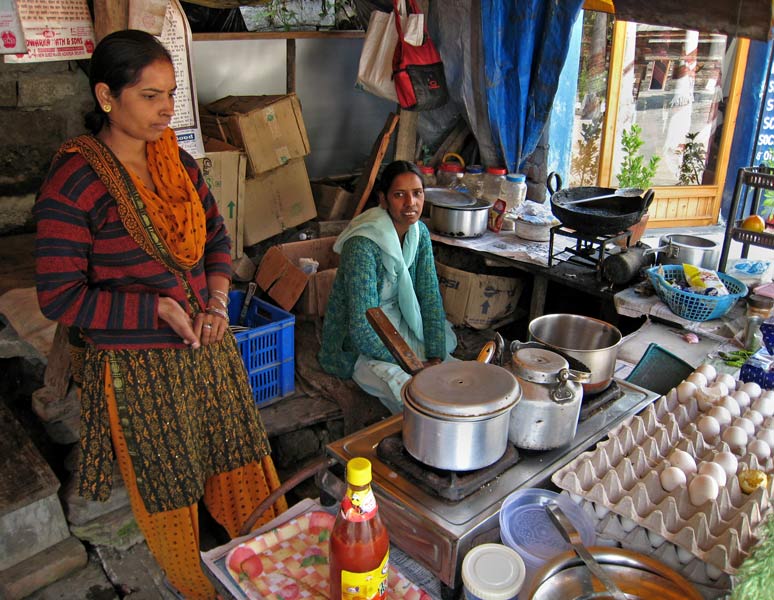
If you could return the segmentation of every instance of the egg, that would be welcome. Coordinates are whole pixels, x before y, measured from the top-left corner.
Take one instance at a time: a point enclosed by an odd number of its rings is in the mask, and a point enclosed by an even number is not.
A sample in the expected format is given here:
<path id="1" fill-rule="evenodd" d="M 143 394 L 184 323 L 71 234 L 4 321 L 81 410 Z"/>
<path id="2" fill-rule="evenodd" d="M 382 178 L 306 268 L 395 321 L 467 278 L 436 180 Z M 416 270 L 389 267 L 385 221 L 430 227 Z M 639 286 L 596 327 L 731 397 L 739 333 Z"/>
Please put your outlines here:
<path id="1" fill-rule="evenodd" d="M 754 382 L 747 382 L 740 385 L 738 389 L 747 393 L 751 400 L 755 400 L 760 396 L 762 391 L 760 386 Z"/>
<path id="2" fill-rule="evenodd" d="M 760 396 L 752 402 L 752 408 L 756 410 L 766 417 L 769 416 L 774 416 L 774 397 L 768 396 Z"/>
<path id="3" fill-rule="evenodd" d="M 677 549 L 677 558 L 681 564 L 686 564 L 694 559 L 694 555 L 689 551 L 678 546 Z"/>
<path id="4" fill-rule="evenodd" d="M 729 391 L 733 391 L 736 389 L 737 383 L 736 379 L 731 375 L 727 373 L 721 373 L 716 376 L 715 383 L 721 383 L 725 384 Z"/>
<path id="5" fill-rule="evenodd" d="M 756 428 L 761 426 L 764 419 L 763 415 L 757 411 L 752 409 L 749 409 L 744 412 L 742 416 L 748 419 L 753 423 Z"/>
<path id="6" fill-rule="evenodd" d="M 705 570 L 707 577 L 711 580 L 716 580 L 723 575 L 723 571 L 719 568 L 706 562 L 705 566 Z"/>
<path id="7" fill-rule="evenodd" d="M 697 468 L 694 458 L 688 453 L 682 450 L 675 449 L 669 454 L 668 458 L 669 464 L 682 470 L 684 474 L 689 475 L 696 472 Z"/>
<path id="8" fill-rule="evenodd" d="M 685 380 L 694 384 L 697 388 L 707 386 L 708 381 L 705 375 L 699 372 L 695 371 L 689 375 Z"/>
<path id="9" fill-rule="evenodd" d="M 757 439 L 767 444 L 770 448 L 774 448 L 774 430 L 765 428 L 759 430 L 756 435 Z"/>
<path id="10" fill-rule="evenodd" d="M 707 411 L 713 405 L 717 403 L 720 399 L 728 394 L 727 385 L 720 383 L 715 383 L 708 386 L 698 386 L 694 395 L 701 411 Z"/>
<path id="11" fill-rule="evenodd" d="M 677 387 L 677 391 L 678 401 L 682 404 L 686 403 L 693 397 L 695 392 L 697 388 L 696 385 L 691 382 L 687 381 L 682 381 Z"/>
<path id="12" fill-rule="evenodd" d="M 723 406 L 728 410 L 732 417 L 739 417 L 741 413 L 740 407 L 736 400 L 730 395 L 725 395 L 716 402 L 716 406 Z"/>
<path id="13" fill-rule="evenodd" d="M 706 441 L 711 441 L 717 438 L 720 433 L 720 425 L 718 421 L 715 417 L 708 415 L 702 415 L 697 422 L 697 428 Z"/>
<path id="14" fill-rule="evenodd" d="M 750 419 L 743 417 L 738 417 L 733 420 L 732 425 L 743 428 L 749 437 L 753 436 L 755 432 L 755 427 L 753 423 Z"/>
<path id="15" fill-rule="evenodd" d="M 716 453 L 713 457 L 713 461 L 724 469 L 728 477 L 732 477 L 736 474 L 738 466 L 738 459 L 732 452 L 722 451 Z"/>
<path id="16" fill-rule="evenodd" d="M 623 530 L 627 533 L 631 532 L 633 530 L 637 527 L 637 523 L 633 520 L 625 517 L 621 517 L 621 526 Z"/>
<path id="17" fill-rule="evenodd" d="M 774 398 L 774 390 L 770 389 L 768 390 L 762 390 L 761 395 L 758 397 L 770 397 Z"/>
<path id="18" fill-rule="evenodd" d="M 657 548 L 661 546 L 666 541 L 664 537 L 651 531 L 647 531 L 647 535 L 650 543 L 652 547 Z"/>
<path id="19" fill-rule="evenodd" d="M 731 423 L 732 417 L 729 411 L 725 407 L 719 406 L 714 406 L 708 411 L 708 415 L 714 417 L 718 422 L 722 428 Z"/>
<path id="20" fill-rule="evenodd" d="M 722 466 L 714 462 L 702 461 L 698 467 L 698 475 L 708 475 L 714 478 L 720 487 L 726 486 L 727 474 Z"/>
<path id="21" fill-rule="evenodd" d="M 662 486 L 667 492 L 671 492 L 677 488 L 686 484 L 687 478 L 685 473 L 682 469 L 675 466 L 669 466 L 662 471 L 660 475 L 660 481 Z"/>
<path id="22" fill-rule="evenodd" d="M 696 368 L 695 371 L 704 375 L 707 381 L 710 382 L 714 381 L 717 375 L 715 367 L 709 364 L 705 363 Z"/>
<path id="23" fill-rule="evenodd" d="M 749 395 L 745 391 L 741 390 L 736 390 L 730 394 L 739 404 L 740 408 L 744 409 L 750 406 L 751 400 Z"/>
<path id="24" fill-rule="evenodd" d="M 745 430 L 740 427 L 731 425 L 724 430 L 721 436 L 722 440 L 735 452 L 743 449 L 746 447 L 748 440 L 748 436 Z"/>
<path id="25" fill-rule="evenodd" d="M 761 462 L 767 460 L 771 455 L 771 447 L 765 442 L 759 439 L 754 439 L 748 444 L 747 449 L 748 453 L 753 454 Z"/>
<path id="26" fill-rule="evenodd" d="M 701 474 L 694 477 L 691 481 L 688 487 L 690 502 L 696 506 L 700 506 L 708 501 L 712 501 L 716 499 L 719 493 L 719 487 L 717 481 L 710 475 Z"/>

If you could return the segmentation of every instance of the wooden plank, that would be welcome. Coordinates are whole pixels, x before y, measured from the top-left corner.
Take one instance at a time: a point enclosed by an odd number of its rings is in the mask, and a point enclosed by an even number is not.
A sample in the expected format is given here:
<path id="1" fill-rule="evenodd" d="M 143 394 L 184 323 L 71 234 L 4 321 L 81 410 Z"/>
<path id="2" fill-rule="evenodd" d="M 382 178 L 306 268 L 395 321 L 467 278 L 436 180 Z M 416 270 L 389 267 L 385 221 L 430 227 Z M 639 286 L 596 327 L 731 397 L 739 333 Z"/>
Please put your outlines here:
<path id="1" fill-rule="evenodd" d="M 396 140 L 395 153 L 395 160 L 403 160 L 413 162 L 415 158 L 417 142 L 417 126 L 419 115 L 417 111 L 411 111 L 401 110 Z"/>
<path id="2" fill-rule="evenodd" d="M 353 195 L 357 202 L 353 217 L 359 215 L 362 211 L 372 191 L 380 166 L 388 147 L 391 135 L 394 131 L 399 120 L 399 116 L 394 113 L 390 113 L 383 129 L 374 144 L 365 169 L 358 181 Z"/>
<path id="3" fill-rule="evenodd" d="M 59 398 L 65 398 L 69 385 L 71 373 L 70 364 L 70 353 L 68 337 L 68 327 L 60 323 L 57 327 L 52 344 L 51 350 L 48 357 L 48 361 L 44 375 L 44 386 L 51 389 L 52 395 Z"/>
<path id="4" fill-rule="evenodd" d="M 322 422 L 344 419 L 341 409 L 335 402 L 319 396 L 308 396 L 304 394 L 289 397 L 267 407 L 260 409 L 260 415 L 267 433 L 270 437 L 274 437 L 301 429 Z"/>
<path id="5" fill-rule="evenodd" d="M 357 39 L 365 37 L 365 31 L 361 30 L 331 30 L 327 31 L 274 31 L 252 32 L 219 32 L 193 33 L 192 36 L 193 41 L 225 41 L 267 39 L 328 39 L 332 38 L 345 39 Z"/>
<path id="6" fill-rule="evenodd" d="M 128 25 L 129 0 L 94 0 L 94 21 L 95 37 L 98 42 L 107 35 L 115 31 L 126 29 Z"/>
<path id="7" fill-rule="evenodd" d="M 366 317 L 368 322 L 404 371 L 412 375 L 416 374 L 424 368 L 424 364 L 409 346 L 389 319 L 379 307 L 366 309 Z"/>
<path id="8" fill-rule="evenodd" d="M 296 93 L 296 46 L 295 39 L 290 38 L 286 40 L 286 94 Z"/>

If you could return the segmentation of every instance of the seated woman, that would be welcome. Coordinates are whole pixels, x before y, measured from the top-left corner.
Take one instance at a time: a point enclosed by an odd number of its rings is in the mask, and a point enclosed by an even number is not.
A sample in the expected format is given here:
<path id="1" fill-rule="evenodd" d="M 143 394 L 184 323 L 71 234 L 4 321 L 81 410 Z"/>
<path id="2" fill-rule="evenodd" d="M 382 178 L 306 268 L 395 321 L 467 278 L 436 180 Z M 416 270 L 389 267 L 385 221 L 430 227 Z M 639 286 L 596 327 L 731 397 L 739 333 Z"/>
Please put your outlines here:
<path id="1" fill-rule="evenodd" d="M 411 377 L 399 366 L 366 319 L 366 309 L 379 306 L 412 349 L 427 366 L 447 359 L 456 346 L 456 338 L 445 316 L 435 268 L 429 231 L 420 220 L 424 203 L 424 191 L 420 172 L 414 164 L 404 161 L 394 161 L 383 170 L 378 191 L 379 205 L 354 218 L 335 243 L 334 250 L 342 256 L 327 307 L 319 356 L 322 368 L 328 373 L 353 380 L 368 393 L 377 397 L 393 414 L 402 410 L 401 387 Z"/>

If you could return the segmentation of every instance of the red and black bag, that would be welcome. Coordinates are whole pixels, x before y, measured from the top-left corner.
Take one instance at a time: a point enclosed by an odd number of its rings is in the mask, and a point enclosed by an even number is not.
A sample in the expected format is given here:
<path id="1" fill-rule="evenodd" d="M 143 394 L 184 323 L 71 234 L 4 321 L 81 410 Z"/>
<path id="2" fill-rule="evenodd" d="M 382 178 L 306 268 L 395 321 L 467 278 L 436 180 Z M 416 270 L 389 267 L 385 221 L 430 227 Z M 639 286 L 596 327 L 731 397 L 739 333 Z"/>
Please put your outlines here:
<path id="1" fill-rule="evenodd" d="M 426 25 L 424 25 L 424 36 L 422 45 L 414 46 L 404 40 L 398 4 L 400 0 L 394 0 L 395 23 L 398 35 L 398 40 L 393 61 L 393 75 L 398 101 L 403 109 L 420 111 L 442 107 L 448 100 L 448 92 L 443 65 L 440 55 L 429 36 Z M 421 13 L 414 0 L 408 0 L 412 12 L 416 14 Z"/>

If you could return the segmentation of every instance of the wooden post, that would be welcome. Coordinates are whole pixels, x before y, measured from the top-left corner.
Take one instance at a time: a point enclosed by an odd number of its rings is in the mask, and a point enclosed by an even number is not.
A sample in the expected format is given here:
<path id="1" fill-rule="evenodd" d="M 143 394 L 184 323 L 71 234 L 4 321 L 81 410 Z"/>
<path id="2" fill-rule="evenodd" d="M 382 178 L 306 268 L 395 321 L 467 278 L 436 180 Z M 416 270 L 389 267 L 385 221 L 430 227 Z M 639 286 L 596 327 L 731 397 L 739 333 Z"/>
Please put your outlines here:
<path id="1" fill-rule="evenodd" d="M 286 40 L 286 93 L 288 94 L 295 93 L 296 89 L 296 40 L 290 38 Z"/>
<path id="2" fill-rule="evenodd" d="M 391 112 L 383 129 L 375 142 L 364 171 L 359 178 L 353 195 L 357 203 L 353 216 L 359 215 L 362 211 L 371 193 L 378 171 L 387 149 L 392 134 L 399 120 L 399 116 Z"/>
<path id="3" fill-rule="evenodd" d="M 98 42 L 107 35 L 113 32 L 128 28 L 129 0 L 94 0 L 94 13 L 95 17 L 94 24 L 96 41 Z"/>

